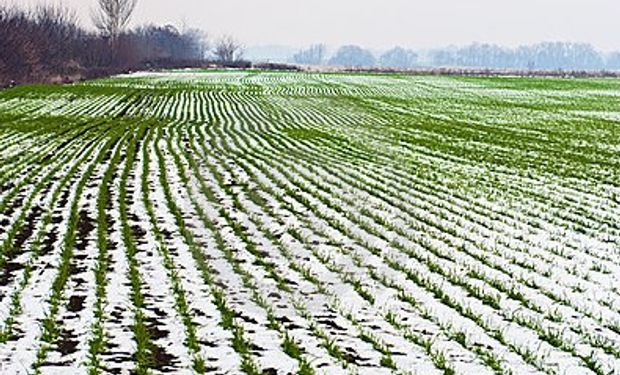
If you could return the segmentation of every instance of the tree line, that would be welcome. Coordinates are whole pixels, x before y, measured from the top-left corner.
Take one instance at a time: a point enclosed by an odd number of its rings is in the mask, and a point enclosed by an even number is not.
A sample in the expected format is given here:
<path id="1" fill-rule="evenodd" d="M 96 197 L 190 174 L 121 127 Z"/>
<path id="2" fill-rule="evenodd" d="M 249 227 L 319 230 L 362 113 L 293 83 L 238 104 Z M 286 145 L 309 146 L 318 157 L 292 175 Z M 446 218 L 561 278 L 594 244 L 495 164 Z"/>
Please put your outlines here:
<path id="1" fill-rule="evenodd" d="M 316 44 L 298 52 L 292 57 L 292 61 L 297 64 L 312 65 L 325 65 L 355 67 L 368 67 L 379 66 L 389 68 L 411 68 L 416 66 L 418 61 L 418 54 L 411 50 L 399 47 L 395 47 L 384 53 L 377 58 L 372 52 L 359 46 L 353 45 L 346 45 L 339 48 L 332 56 L 328 58 L 327 53 L 327 47 L 323 44 Z"/>
<path id="2" fill-rule="evenodd" d="M 431 50 L 420 53 L 400 47 L 395 47 L 377 56 L 369 50 L 359 46 L 351 45 L 342 46 L 329 57 L 326 46 L 321 44 L 314 45 L 300 51 L 291 58 L 294 63 L 309 65 L 326 65 L 350 67 L 379 67 L 401 69 L 421 67 L 460 67 L 506 69 L 535 70 L 620 70 L 620 53 L 603 54 L 589 44 L 583 43 L 557 42 L 546 42 L 532 45 L 509 48 L 491 44 L 474 43 L 464 47 L 455 47 Z"/>
<path id="3" fill-rule="evenodd" d="M 132 70 L 154 68 L 173 68 L 203 65 L 207 62 L 217 62 L 221 64 L 243 64 L 243 46 L 230 36 L 221 37 L 211 46 L 205 32 L 196 28 L 178 28 L 174 26 L 149 24 L 129 29 L 128 24 L 137 4 L 137 0 L 96 0 L 97 7 L 92 16 L 96 30 L 88 30 L 81 26 L 75 12 L 66 7 L 55 5 L 44 5 L 26 9 L 0 5 L 0 86 L 32 82 L 58 82 L 97 77 Z"/>

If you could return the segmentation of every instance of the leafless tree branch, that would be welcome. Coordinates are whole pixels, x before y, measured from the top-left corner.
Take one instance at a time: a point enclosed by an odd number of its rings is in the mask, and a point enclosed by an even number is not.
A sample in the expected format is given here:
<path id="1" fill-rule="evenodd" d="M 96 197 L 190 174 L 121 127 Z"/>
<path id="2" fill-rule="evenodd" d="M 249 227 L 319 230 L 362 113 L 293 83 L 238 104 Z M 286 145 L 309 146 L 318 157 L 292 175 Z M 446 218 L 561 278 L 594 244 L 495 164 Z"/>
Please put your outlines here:
<path id="1" fill-rule="evenodd" d="M 98 8 L 92 12 L 92 19 L 97 29 L 105 36 L 109 37 L 113 40 L 116 40 L 127 26 L 135 9 L 137 4 L 137 0 L 97 0 Z"/>
<path id="2" fill-rule="evenodd" d="M 216 43 L 213 50 L 213 53 L 218 61 L 224 63 L 230 63 L 239 61 L 243 58 L 244 46 L 230 35 L 225 35 L 220 38 Z"/>

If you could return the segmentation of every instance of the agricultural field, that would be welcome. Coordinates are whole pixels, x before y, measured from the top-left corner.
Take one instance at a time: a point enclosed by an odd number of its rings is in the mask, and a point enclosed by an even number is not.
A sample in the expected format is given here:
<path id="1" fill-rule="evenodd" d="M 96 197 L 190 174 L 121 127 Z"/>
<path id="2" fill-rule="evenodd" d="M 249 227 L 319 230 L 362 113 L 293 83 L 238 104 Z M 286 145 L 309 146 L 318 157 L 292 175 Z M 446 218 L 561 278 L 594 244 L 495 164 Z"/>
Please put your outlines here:
<path id="1" fill-rule="evenodd" d="M 620 81 L 525 78 L 479 78 L 356 74 L 172 71 L 163 73 L 140 73 L 64 86 L 26 86 L 0 92 L 0 373 L 5 374 L 477 374 L 620 374 Z"/>

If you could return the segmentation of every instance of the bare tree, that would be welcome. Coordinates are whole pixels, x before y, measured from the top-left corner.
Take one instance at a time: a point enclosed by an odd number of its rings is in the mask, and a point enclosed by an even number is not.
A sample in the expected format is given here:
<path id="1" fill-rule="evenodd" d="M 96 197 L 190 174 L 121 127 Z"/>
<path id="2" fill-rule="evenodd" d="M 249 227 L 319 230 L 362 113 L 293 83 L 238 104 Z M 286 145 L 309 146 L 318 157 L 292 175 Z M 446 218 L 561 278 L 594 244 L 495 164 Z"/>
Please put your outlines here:
<path id="1" fill-rule="evenodd" d="M 320 65 L 324 62 L 326 47 L 324 44 L 317 44 L 312 46 L 307 49 L 299 51 L 298 53 L 293 56 L 294 62 L 299 64 Z"/>
<path id="2" fill-rule="evenodd" d="M 217 60 L 223 63 L 229 63 L 238 61 L 242 59 L 244 50 L 242 45 L 230 35 L 227 35 L 220 38 L 216 43 L 213 52 Z"/>
<path id="3" fill-rule="evenodd" d="M 193 53 L 192 58 L 200 60 L 204 60 L 206 58 L 209 51 L 209 37 L 207 33 L 201 29 L 184 26 L 181 30 L 181 34 L 182 34 L 186 43 L 192 47 Z"/>
<path id="4" fill-rule="evenodd" d="M 97 29 L 104 35 L 108 37 L 113 41 L 117 39 L 128 24 L 137 4 L 137 0 L 97 0 L 98 5 L 98 9 L 93 12 L 92 17 L 94 23 Z"/>
<path id="5" fill-rule="evenodd" d="M 206 53 L 206 35 L 198 29 L 189 29 L 179 30 L 171 25 L 161 26 L 153 25 L 126 31 L 117 28 L 117 32 L 95 33 L 80 27 L 74 12 L 62 6 L 42 6 L 24 10 L 16 6 L 5 5 L 0 1 L 0 87 L 29 82 L 56 82 L 103 76 L 126 70 L 155 66 L 171 68 L 200 65 Z M 238 43 L 232 43 L 232 60 L 239 59 L 241 50 Z M 126 24 L 128 19 L 124 16 L 125 21 L 120 24 Z M 117 34 L 113 39 L 110 34 Z"/>
<path id="6" fill-rule="evenodd" d="M 59 5 L 41 5 L 36 7 L 31 16 L 37 31 L 38 39 L 44 42 L 40 48 L 40 53 L 44 62 L 58 66 L 62 66 L 62 61 L 66 61 L 67 57 L 73 55 L 79 48 L 76 42 L 81 35 L 78 25 L 78 19 L 76 13 L 69 8 Z"/>
<path id="7" fill-rule="evenodd" d="M 0 83 L 14 80 L 21 81 L 38 80 L 48 78 L 53 74 L 66 74 L 74 72 L 78 62 L 73 58 L 78 50 L 81 33 L 76 20 L 75 14 L 66 7 L 45 5 L 37 7 L 33 10 L 26 11 L 15 8 L 0 6 L 0 70 Z"/>
<path id="8" fill-rule="evenodd" d="M 416 53 L 411 50 L 406 49 L 399 47 L 394 47 L 381 55 L 378 61 L 380 66 L 388 68 L 412 68 L 416 64 L 418 57 Z"/>
<path id="9" fill-rule="evenodd" d="M 376 65 L 376 59 L 370 51 L 355 45 L 345 45 L 347 46 L 340 47 L 334 56 L 328 61 L 329 65 L 352 67 L 370 67 Z"/>

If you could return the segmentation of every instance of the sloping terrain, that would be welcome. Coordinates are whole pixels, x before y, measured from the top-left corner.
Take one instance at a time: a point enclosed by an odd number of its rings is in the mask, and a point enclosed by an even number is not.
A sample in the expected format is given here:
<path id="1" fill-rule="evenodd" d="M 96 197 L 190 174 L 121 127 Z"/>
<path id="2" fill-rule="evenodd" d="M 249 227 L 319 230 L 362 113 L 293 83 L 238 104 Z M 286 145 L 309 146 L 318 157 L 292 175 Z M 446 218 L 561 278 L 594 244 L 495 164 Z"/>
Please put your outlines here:
<path id="1" fill-rule="evenodd" d="M 264 374 L 597 374 L 620 373 L 620 82 L 610 80 L 426 77 L 381 75 L 182 71 L 137 74 L 67 86 L 32 86 L 0 91 L 0 370 L 12 374 L 160 374 L 165 373 Z"/>

